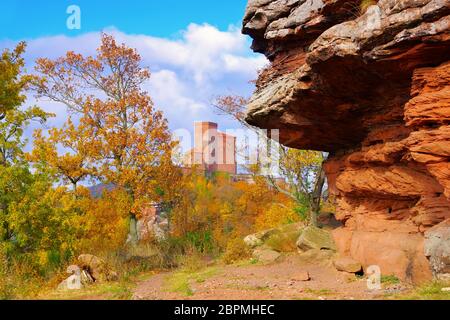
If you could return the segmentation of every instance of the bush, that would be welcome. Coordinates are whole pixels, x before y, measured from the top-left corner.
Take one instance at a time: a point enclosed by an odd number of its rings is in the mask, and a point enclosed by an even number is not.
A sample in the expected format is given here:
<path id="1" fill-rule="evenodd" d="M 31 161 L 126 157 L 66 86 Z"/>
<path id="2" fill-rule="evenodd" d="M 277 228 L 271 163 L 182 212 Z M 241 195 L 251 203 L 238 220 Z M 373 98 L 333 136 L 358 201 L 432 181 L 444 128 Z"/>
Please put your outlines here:
<path id="1" fill-rule="evenodd" d="M 251 257 L 251 251 L 250 249 L 241 238 L 235 238 L 231 240 L 230 240 L 226 248 L 226 250 L 222 258 L 223 262 L 227 264 L 231 264 Z"/>

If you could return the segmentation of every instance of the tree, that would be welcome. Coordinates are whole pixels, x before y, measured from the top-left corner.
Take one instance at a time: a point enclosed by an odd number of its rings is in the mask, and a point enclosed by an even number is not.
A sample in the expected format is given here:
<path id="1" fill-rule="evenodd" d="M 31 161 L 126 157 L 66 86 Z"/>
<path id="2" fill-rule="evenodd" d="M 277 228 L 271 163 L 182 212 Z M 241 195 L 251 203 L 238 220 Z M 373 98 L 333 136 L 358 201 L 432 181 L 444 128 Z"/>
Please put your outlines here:
<path id="1" fill-rule="evenodd" d="M 7 50 L 9 49 L 3 51 L 0 58 L 0 120 L 4 119 L 8 110 L 16 109 L 16 107 L 21 105 L 24 102 L 25 98 L 23 91 L 27 85 L 30 79 L 29 76 L 22 75 L 22 70 L 24 66 L 24 61 L 22 55 L 26 46 L 24 42 L 20 42 L 13 51 Z"/>
<path id="2" fill-rule="evenodd" d="M 52 115 L 35 106 L 24 110 L 19 107 L 25 102 L 25 96 L 23 92 L 28 86 L 33 77 L 27 75 L 23 75 L 24 60 L 22 56 L 26 46 L 22 41 L 13 51 L 7 49 L 3 51 L 0 61 L 0 165 L 7 166 L 22 160 L 23 153 L 22 151 L 26 142 L 23 138 L 23 129 L 32 121 L 38 121 L 43 123 Z"/>
<path id="3" fill-rule="evenodd" d="M 264 175 L 268 184 L 279 192 L 283 193 L 295 201 L 298 205 L 297 210 L 300 215 L 306 217 L 312 225 L 317 225 L 317 217 L 320 213 L 321 204 L 326 177 L 322 165 L 324 159 L 322 153 L 314 151 L 291 149 L 281 145 L 276 141 L 272 141 L 260 130 L 248 124 L 245 120 L 246 106 L 249 100 L 244 97 L 232 95 L 218 97 L 214 105 L 217 111 L 221 114 L 229 116 L 236 120 L 242 125 L 256 133 L 259 140 L 266 141 L 265 146 L 268 150 L 265 150 L 268 155 L 275 154 L 279 155 L 277 159 L 279 163 L 277 170 L 279 175 L 286 183 L 280 183 L 276 176 L 273 172 L 273 168 L 263 168 L 266 164 L 258 158 L 257 164 L 249 170 L 259 175 L 264 169 Z"/>
<path id="4" fill-rule="evenodd" d="M 31 121 L 38 121 L 43 123 L 52 115 L 35 106 L 27 109 L 22 109 L 21 106 L 25 101 L 25 96 L 23 92 L 27 87 L 31 81 L 32 77 L 23 74 L 24 61 L 22 55 L 25 49 L 25 44 L 21 43 L 12 51 L 6 50 L 1 54 L 0 63 L 0 239 L 4 241 L 9 241 L 15 236 L 9 219 L 11 204 L 21 199 L 33 182 L 34 177 L 30 172 L 24 157 L 23 149 L 26 143 L 26 139 L 22 136 L 24 131 Z"/>
<path id="5" fill-rule="evenodd" d="M 92 148 L 95 147 L 91 142 L 92 133 L 92 128 L 83 125 L 75 126 L 70 117 L 65 125 L 61 129 L 54 128 L 50 130 L 48 138 L 43 135 L 42 130 L 36 130 L 34 133 L 34 147 L 32 151 L 28 156 L 28 160 L 34 163 L 39 172 L 47 172 L 51 175 L 54 175 L 65 183 L 67 182 L 72 184 L 74 193 L 76 193 L 78 183 L 89 177 L 93 174 L 92 161 Z M 63 155 L 58 152 L 58 147 L 66 151 Z"/>
<path id="6" fill-rule="evenodd" d="M 130 210 L 130 235 L 133 243 L 137 242 L 136 222 L 141 208 L 150 202 L 161 200 L 170 190 L 164 190 L 161 186 L 167 186 L 167 178 L 174 177 L 177 170 L 171 162 L 171 153 L 176 144 L 172 141 L 166 120 L 161 112 L 154 109 L 153 103 L 147 92 L 141 89 L 150 76 L 148 69 L 140 67 L 141 57 L 136 51 L 122 44 L 118 45 L 113 37 L 103 33 L 96 57 L 85 57 L 70 51 L 65 56 L 53 61 L 48 59 L 38 59 L 36 69 L 41 76 L 34 83 L 38 97 L 46 97 L 66 105 L 69 111 L 79 118 L 79 122 L 90 134 L 84 143 L 89 146 L 89 154 L 95 164 L 91 173 L 104 183 L 110 183 L 125 190 L 133 201 Z"/>

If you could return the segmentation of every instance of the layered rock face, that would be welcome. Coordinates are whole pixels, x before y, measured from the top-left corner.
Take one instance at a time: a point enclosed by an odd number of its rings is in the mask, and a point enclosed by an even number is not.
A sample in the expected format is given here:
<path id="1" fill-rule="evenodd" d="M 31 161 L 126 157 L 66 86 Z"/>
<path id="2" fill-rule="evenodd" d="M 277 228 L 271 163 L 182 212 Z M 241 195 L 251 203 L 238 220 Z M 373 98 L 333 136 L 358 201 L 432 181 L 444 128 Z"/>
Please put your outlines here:
<path id="1" fill-rule="evenodd" d="M 333 233 L 340 252 L 358 261 L 366 268 L 371 265 L 379 265 L 383 274 L 393 274 L 405 280 L 419 282 L 431 279 L 436 270 L 430 266 L 430 255 L 425 254 L 427 243 L 426 232 L 438 225 L 449 228 L 450 208 L 450 6 L 449 0 L 380 0 L 363 14 L 359 9 L 361 1 L 344 0 L 250 0 L 245 14 L 243 32 L 254 38 L 253 49 L 266 55 L 272 64 L 260 74 L 257 84 L 257 89 L 249 105 L 247 122 L 264 129 L 280 129 L 280 141 L 289 147 L 325 151 L 331 154 L 325 166 L 330 190 L 337 198 L 337 218 L 346 225 Z"/>

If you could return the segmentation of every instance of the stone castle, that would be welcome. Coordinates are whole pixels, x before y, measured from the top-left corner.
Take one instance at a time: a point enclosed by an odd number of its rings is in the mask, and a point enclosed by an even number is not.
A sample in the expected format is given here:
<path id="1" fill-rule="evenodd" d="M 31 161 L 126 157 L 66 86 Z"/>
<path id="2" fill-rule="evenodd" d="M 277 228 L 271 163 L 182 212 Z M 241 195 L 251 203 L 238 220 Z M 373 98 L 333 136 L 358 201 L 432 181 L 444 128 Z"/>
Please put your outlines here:
<path id="1" fill-rule="evenodd" d="M 228 173 L 233 175 L 237 175 L 236 146 L 236 137 L 219 131 L 217 123 L 200 121 L 194 123 L 194 148 L 189 151 L 185 160 L 185 164 L 187 167 L 198 166 L 207 173 L 220 172 Z"/>

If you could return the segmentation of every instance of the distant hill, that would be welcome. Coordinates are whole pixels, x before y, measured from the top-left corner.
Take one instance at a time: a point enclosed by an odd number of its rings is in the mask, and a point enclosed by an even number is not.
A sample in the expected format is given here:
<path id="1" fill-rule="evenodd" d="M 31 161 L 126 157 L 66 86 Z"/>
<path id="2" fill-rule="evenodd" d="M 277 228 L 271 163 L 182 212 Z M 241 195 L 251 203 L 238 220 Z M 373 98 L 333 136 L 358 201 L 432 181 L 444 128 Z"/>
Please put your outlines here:
<path id="1" fill-rule="evenodd" d="M 111 183 L 112 184 L 99 184 L 94 186 L 88 187 L 88 189 L 93 197 L 98 198 L 102 196 L 102 195 L 105 190 L 109 191 L 113 190 L 115 186 Z"/>

